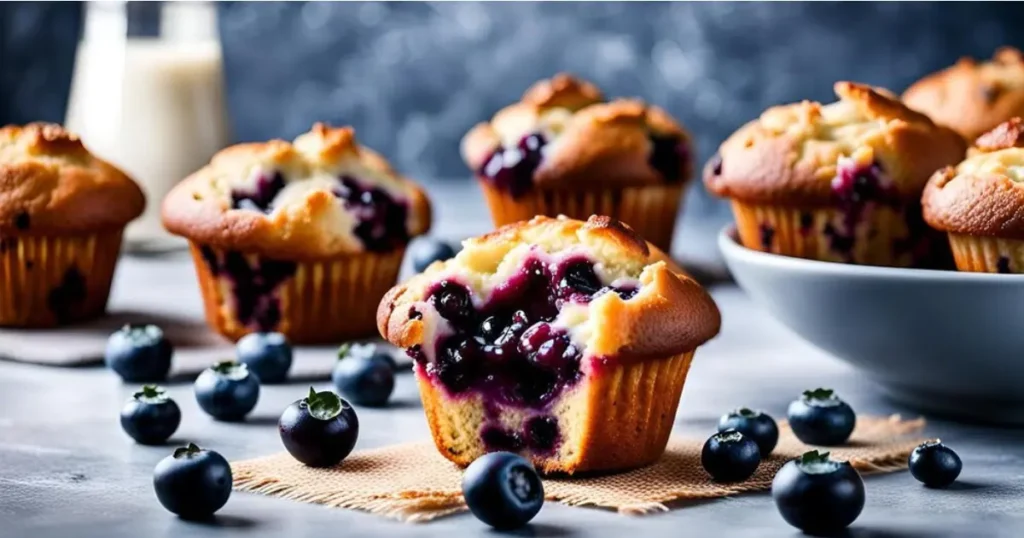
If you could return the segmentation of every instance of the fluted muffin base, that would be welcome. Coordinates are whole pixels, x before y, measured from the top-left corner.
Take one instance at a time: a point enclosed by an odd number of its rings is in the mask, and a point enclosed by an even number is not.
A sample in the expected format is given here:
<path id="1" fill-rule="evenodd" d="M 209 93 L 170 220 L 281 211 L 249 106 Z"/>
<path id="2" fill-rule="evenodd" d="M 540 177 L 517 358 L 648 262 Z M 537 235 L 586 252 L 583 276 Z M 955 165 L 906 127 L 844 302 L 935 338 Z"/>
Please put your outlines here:
<path id="1" fill-rule="evenodd" d="M 273 260 L 259 255 L 219 249 L 192 242 L 190 246 L 202 295 L 207 324 L 214 330 L 232 340 L 257 331 L 278 331 L 295 344 L 334 343 L 376 335 L 375 314 L 380 300 L 397 279 L 404 254 L 404 248 L 384 253 L 359 253 L 324 260 L 308 261 Z"/>
<path id="2" fill-rule="evenodd" d="M 959 271 L 1013 274 L 1024 273 L 1024 241 L 989 237 L 974 236 L 963 234 L 949 234 L 949 242 L 952 249 L 956 266 Z"/>

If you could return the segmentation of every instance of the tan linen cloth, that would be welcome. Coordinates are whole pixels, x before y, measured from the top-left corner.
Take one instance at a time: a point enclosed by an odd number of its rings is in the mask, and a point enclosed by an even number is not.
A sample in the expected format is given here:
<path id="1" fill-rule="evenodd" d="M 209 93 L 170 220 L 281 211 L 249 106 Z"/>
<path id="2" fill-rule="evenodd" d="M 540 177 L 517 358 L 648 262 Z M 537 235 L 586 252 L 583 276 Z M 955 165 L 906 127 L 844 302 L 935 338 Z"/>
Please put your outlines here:
<path id="1" fill-rule="evenodd" d="M 284 453 L 232 464 L 235 489 L 330 506 L 362 510 L 408 522 L 423 522 L 465 510 L 461 492 L 461 470 L 443 458 L 429 441 L 353 452 L 340 466 L 327 469 L 308 468 Z M 743 492 L 769 489 L 774 475 L 784 463 L 810 449 L 796 439 L 787 424 L 782 422 L 778 447 L 749 480 L 734 484 L 721 484 L 712 482 L 701 466 L 700 454 L 704 441 L 673 436 L 663 457 L 651 466 L 619 474 L 583 477 L 545 477 L 544 484 L 547 499 L 577 506 L 588 505 L 614 509 L 623 514 L 640 514 L 668 510 L 666 503 L 671 501 L 722 497 Z M 889 417 L 860 416 L 850 441 L 845 446 L 829 448 L 834 458 L 849 461 L 862 473 L 890 472 L 906 468 L 909 453 L 925 439 L 906 437 L 923 429 L 924 419 L 904 420 L 895 415 Z"/>

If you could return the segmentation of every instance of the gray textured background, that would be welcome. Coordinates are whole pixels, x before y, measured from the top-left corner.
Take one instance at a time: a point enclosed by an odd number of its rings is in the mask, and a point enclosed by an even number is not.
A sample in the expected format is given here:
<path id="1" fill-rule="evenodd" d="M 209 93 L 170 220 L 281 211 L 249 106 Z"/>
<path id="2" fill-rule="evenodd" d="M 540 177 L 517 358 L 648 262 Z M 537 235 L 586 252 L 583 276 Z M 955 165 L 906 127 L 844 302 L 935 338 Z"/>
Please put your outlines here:
<path id="1" fill-rule="evenodd" d="M 696 134 L 702 162 L 730 132 L 769 105 L 807 98 L 830 100 L 832 82 L 846 78 L 901 90 L 921 75 L 952 63 L 961 55 L 987 56 L 1002 43 L 1024 46 L 1024 4 L 1008 3 L 377 3 L 227 3 L 219 6 L 233 132 L 240 141 L 295 136 L 317 120 L 354 125 L 364 143 L 382 151 L 402 170 L 422 180 L 466 178 L 468 174 L 458 155 L 458 140 L 469 127 L 515 99 L 534 80 L 564 69 L 595 80 L 610 95 L 641 96 L 670 110 Z M 80 9 L 77 4 L 0 3 L 0 123 L 37 119 L 59 120 L 63 114 Z M 724 208 L 701 197 L 696 210 L 721 214 Z"/>

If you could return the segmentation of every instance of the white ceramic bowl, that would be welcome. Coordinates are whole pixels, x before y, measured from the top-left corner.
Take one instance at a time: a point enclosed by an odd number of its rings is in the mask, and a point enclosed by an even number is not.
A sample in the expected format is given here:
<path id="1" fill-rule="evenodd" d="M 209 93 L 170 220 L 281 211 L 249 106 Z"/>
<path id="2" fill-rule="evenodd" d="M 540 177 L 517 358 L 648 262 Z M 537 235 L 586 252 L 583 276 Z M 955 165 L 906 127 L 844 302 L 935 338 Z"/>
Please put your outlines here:
<path id="1" fill-rule="evenodd" d="M 1024 425 L 1024 276 L 859 266 L 799 259 L 754 251 L 739 244 L 730 225 L 719 234 L 719 247 L 734 278 L 750 297 L 803 339 L 853 365 L 880 384 L 892 397 L 920 409 L 967 420 Z"/>

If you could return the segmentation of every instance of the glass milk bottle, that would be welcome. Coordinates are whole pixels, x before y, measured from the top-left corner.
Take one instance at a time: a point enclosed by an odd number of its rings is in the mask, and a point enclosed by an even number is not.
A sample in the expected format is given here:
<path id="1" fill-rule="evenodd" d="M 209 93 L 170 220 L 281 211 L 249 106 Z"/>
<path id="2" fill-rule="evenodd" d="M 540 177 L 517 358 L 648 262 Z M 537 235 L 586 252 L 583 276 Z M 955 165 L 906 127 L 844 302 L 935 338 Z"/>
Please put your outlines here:
<path id="1" fill-rule="evenodd" d="M 208 162 L 215 152 L 227 145 L 229 139 L 223 84 L 222 53 L 217 31 L 215 6 L 207 2 L 88 2 L 82 39 L 78 47 L 66 123 L 68 129 L 79 134 L 88 149 L 123 169 L 141 185 L 147 196 L 146 212 L 125 230 L 128 250 L 154 252 L 177 248 L 185 243 L 165 232 L 160 222 L 160 205 L 165 195 L 175 184 Z"/>

